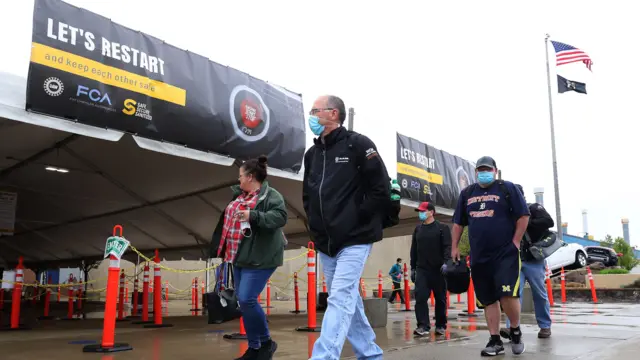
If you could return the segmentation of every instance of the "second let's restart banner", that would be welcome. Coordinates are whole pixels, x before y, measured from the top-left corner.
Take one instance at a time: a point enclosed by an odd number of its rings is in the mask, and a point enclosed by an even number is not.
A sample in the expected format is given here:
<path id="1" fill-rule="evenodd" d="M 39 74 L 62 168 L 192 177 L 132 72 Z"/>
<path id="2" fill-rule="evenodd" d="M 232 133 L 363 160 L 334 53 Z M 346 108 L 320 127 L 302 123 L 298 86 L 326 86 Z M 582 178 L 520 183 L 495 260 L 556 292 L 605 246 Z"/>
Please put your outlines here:
<path id="1" fill-rule="evenodd" d="M 459 195 L 462 189 L 474 182 L 475 168 L 474 164 L 457 156 L 448 153 L 409 137 L 397 133 L 397 172 L 398 182 L 401 187 L 401 194 L 402 198 L 418 202 L 428 201 L 444 208 L 455 209 Z"/>

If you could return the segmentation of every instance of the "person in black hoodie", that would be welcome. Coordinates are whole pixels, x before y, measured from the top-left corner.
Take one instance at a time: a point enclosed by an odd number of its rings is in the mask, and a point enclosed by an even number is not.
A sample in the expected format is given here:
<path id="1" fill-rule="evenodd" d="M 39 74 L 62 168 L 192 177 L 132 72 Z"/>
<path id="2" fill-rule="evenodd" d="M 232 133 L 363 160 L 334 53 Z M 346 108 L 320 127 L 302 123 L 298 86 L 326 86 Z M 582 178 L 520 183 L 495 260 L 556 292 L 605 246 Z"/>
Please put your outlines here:
<path id="1" fill-rule="evenodd" d="M 446 312 L 446 281 L 442 272 L 443 266 L 451 257 L 451 233 L 449 227 L 434 219 L 436 213 L 434 204 L 427 202 L 422 202 L 417 210 L 421 222 L 416 228 L 413 234 L 410 255 L 411 277 L 415 285 L 415 295 L 416 299 L 415 312 L 418 326 L 413 333 L 418 336 L 424 336 L 428 334 L 431 328 L 429 314 L 428 301 L 432 291 L 435 299 L 436 325 L 436 335 L 445 335 L 447 323 Z"/>
<path id="2" fill-rule="evenodd" d="M 350 341 L 357 358 L 375 360 L 384 358 L 382 349 L 375 344 L 376 337 L 365 315 L 363 302 L 358 290 L 361 275 L 373 244 L 383 238 L 384 217 L 391 201 L 390 180 L 385 166 L 373 142 L 365 136 L 345 129 L 342 125 L 346 118 L 345 103 L 336 96 L 322 96 L 315 101 L 310 112 L 309 127 L 318 138 L 314 139 L 314 144 L 304 156 L 303 204 L 307 216 L 310 236 L 319 255 L 329 292 L 328 305 L 323 319 L 320 336 L 314 344 L 311 360 L 339 359 L 346 338 Z"/>

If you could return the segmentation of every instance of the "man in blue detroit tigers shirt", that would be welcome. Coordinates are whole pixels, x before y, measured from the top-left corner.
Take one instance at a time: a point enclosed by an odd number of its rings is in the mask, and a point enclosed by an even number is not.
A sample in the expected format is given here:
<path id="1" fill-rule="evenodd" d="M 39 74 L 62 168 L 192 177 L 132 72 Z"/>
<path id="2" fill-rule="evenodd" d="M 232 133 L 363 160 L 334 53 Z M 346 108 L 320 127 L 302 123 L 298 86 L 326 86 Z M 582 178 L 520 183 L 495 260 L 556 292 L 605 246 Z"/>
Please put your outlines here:
<path id="1" fill-rule="evenodd" d="M 468 226 L 468 230 L 471 252 L 471 271 L 477 301 L 484 310 L 491 338 L 486 347 L 481 352 L 481 356 L 495 356 L 504 352 L 504 347 L 499 335 L 501 311 L 501 305 L 511 323 L 511 347 L 514 354 L 522 354 L 525 349 L 519 325 L 520 312 L 519 287 L 525 285 L 520 282 L 520 242 L 526 230 L 530 213 L 523 196 L 513 183 L 496 179 L 497 169 L 496 162 L 490 157 L 486 156 L 479 159 L 476 164 L 476 175 L 478 182 L 462 190 L 454 213 L 452 237 L 452 257 L 455 261 L 461 257 L 458 246 L 464 226 Z"/>

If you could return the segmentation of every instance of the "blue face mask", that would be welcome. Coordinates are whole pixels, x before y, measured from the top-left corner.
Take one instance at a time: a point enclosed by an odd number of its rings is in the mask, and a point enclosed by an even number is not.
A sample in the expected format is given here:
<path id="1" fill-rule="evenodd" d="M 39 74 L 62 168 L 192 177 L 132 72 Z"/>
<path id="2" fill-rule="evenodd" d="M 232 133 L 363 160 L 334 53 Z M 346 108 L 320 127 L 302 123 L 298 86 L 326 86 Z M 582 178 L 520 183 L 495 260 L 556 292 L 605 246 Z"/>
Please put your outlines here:
<path id="1" fill-rule="evenodd" d="M 310 130 L 311 130 L 313 134 L 317 136 L 321 135 L 324 131 L 325 130 L 325 126 L 319 123 L 319 119 L 317 116 L 311 115 L 308 120 Z"/>
<path id="2" fill-rule="evenodd" d="M 492 172 L 488 171 L 480 171 L 482 172 L 478 172 L 477 177 L 478 182 L 483 185 L 485 185 L 489 184 L 494 181 L 494 176 L 496 175 Z"/>
<path id="3" fill-rule="evenodd" d="M 419 212 L 419 217 L 420 221 L 426 221 L 428 217 L 428 213 L 426 212 Z"/>

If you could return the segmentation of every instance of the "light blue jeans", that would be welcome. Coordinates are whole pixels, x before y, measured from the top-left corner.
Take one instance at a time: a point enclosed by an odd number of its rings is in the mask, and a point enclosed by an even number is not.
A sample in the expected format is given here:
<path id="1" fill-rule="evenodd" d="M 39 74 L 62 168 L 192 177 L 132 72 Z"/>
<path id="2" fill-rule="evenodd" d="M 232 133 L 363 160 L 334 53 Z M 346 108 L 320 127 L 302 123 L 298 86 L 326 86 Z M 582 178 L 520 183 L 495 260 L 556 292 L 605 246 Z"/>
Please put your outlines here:
<path id="1" fill-rule="evenodd" d="M 339 360 L 345 340 L 348 339 L 358 360 L 383 360 L 383 350 L 375 343 L 376 337 L 365 315 L 363 302 L 358 290 L 365 263 L 370 253 L 372 244 L 350 246 L 341 250 L 336 257 L 330 257 L 322 253 L 319 255 L 328 287 L 328 306 L 323 319 L 320 336 L 315 343 L 311 360 Z"/>
<path id="2" fill-rule="evenodd" d="M 521 264 L 521 273 L 520 277 L 522 286 L 520 286 L 520 301 L 522 305 L 522 296 L 524 285 L 524 279 L 528 282 L 531 288 L 533 298 L 535 314 L 538 325 L 541 329 L 550 329 L 552 322 L 550 312 L 550 306 L 545 281 L 545 272 L 546 270 L 544 261 L 535 261 L 527 262 L 523 261 Z M 510 328 L 510 323 L 507 317 L 506 324 L 507 328 Z"/>

